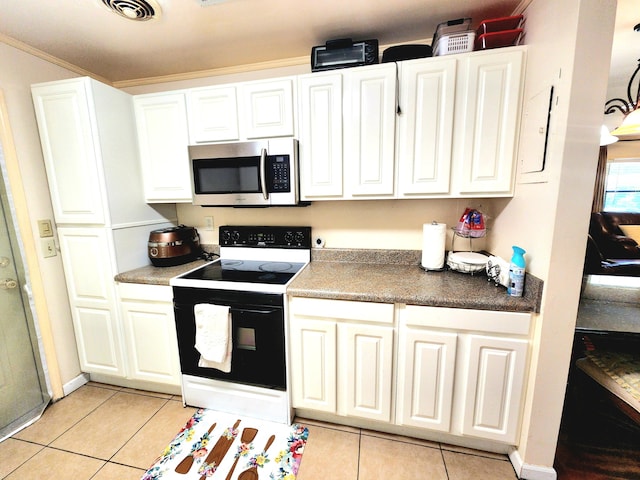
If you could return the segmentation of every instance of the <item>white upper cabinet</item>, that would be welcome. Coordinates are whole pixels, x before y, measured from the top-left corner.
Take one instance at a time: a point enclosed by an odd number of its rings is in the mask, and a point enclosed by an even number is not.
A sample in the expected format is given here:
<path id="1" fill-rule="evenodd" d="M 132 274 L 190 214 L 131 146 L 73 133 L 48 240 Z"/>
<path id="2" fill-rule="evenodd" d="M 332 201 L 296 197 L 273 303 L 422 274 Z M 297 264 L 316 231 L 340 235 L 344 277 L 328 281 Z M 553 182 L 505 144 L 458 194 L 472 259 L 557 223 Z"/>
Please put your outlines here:
<path id="1" fill-rule="evenodd" d="M 313 200 L 319 198 L 341 198 L 343 194 L 343 164 L 342 77 L 341 73 L 317 73 L 299 77 L 298 84 L 299 106 L 299 126 L 300 134 L 299 153 L 301 177 L 301 196 L 303 200 Z"/>
<path id="2" fill-rule="evenodd" d="M 142 168 L 145 199 L 148 203 L 178 202 L 191 202 L 191 187 L 189 165 L 187 119 L 184 92 L 169 93 L 134 96 L 134 102 L 141 168 Z"/>
<path id="3" fill-rule="evenodd" d="M 279 80 L 251 82 L 240 84 L 241 104 L 241 123 L 244 130 L 243 135 L 246 139 L 291 136 L 295 135 L 294 121 L 293 78 L 284 78 Z"/>
<path id="4" fill-rule="evenodd" d="M 400 76 L 397 151 L 398 177 L 398 198 L 416 198 L 433 194 L 449 194 L 455 94 L 457 59 L 448 57 L 440 57 L 435 59 L 406 61 L 399 64 Z"/>
<path id="5" fill-rule="evenodd" d="M 345 198 L 392 198 L 394 194 L 394 175 L 396 92 L 396 65 L 392 63 L 383 65 L 359 67 L 345 70 L 344 117 L 344 178 Z"/>
<path id="6" fill-rule="evenodd" d="M 87 82 L 80 79 L 52 85 L 33 86 L 32 92 L 55 218 L 57 223 L 106 224 L 108 215 L 104 182 L 101 170 L 95 113 L 92 109 L 91 93 Z"/>
<path id="7" fill-rule="evenodd" d="M 186 90 L 188 118 L 189 140 L 191 144 L 234 141 L 261 138 L 295 136 L 294 111 L 294 78 L 282 78 L 273 80 L 249 82 Z"/>
<path id="8" fill-rule="evenodd" d="M 299 77 L 299 131 L 301 155 L 301 195 L 306 200 L 409 198 L 441 198 L 479 196 L 513 196 L 513 188 L 526 47 L 508 48 L 345 69 L 335 72 L 316 73 Z M 337 98 L 342 90 L 342 110 L 338 111 Z M 341 158 L 339 152 L 340 141 L 343 147 Z"/>
<path id="9" fill-rule="evenodd" d="M 191 144 L 225 141 L 232 141 L 239 140 L 237 94 L 235 86 L 222 86 L 200 89 L 194 89 L 187 91 L 187 106 L 189 122 L 189 140 Z"/>
<path id="10" fill-rule="evenodd" d="M 86 77 L 62 81 L 33 85 L 32 93 L 55 219 L 57 224 L 97 225 L 111 227 L 123 227 L 144 222 L 167 221 L 162 212 L 146 205 L 142 193 L 142 177 L 140 168 L 132 97 L 126 93 Z"/>
<path id="11" fill-rule="evenodd" d="M 478 52 L 461 60 L 459 76 L 459 92 L 456 106 L 454 162 L 455 168 L 453 176 L 456 181 L 455 193 L 465 196 L 478 194 L 496 196 L 509 196 L 513 194 L 513 183 L 521 107 L 523 72 L 525 54 L 523 48 L 515 48 Z"/>

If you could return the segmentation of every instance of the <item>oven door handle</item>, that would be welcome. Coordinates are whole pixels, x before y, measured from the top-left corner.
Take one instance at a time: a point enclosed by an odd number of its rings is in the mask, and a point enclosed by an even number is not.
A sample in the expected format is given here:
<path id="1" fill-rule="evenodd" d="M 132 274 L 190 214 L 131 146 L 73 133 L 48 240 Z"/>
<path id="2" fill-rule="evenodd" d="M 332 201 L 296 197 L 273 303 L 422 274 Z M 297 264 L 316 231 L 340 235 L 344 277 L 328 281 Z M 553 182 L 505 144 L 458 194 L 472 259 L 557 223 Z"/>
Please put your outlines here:
<path id="1" fill-rule="evenodd" d="M 231 314 L 236 313 L 242 313 L 259 314 L 268 315 L 276 313 L 280 310 L 277 309 L 270 309 L 266 310 L 260 309 L 248 309 L 244 308 L 240 309 L 235 308 L 231 308 L 230 311 Z"/>
<path id="2" fill-rule="evenodd" d="M 264 200 L 268 200 L 269 196 L 267 191 L 266 170 L 266 162 L 267 150 L 264 148 L 262 148 L 260 158 L 260 168 L 259 166 L 260 174 L 260 182 L 261 190 Z"/>

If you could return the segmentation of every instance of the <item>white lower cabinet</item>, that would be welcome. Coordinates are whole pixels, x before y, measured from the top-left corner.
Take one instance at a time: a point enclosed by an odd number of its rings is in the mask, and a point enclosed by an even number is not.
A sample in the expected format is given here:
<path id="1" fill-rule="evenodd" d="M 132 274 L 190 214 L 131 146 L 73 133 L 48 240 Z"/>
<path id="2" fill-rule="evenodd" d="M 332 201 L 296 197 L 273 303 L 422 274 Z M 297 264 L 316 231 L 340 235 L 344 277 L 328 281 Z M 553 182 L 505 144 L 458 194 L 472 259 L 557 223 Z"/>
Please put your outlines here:
<path id="1" fill-rule="evenodd" d="M 468 370 L 466 375 L 462 429 L 463 434 L 510 443 L 514 443 L 517 437 L 528 347 L 528 341 L 524 339 L 505 338 L 471 334 L 468 339 Z"/>
<path id="2" fill-rule="evenodd" d="M 530 313 L 506 312 L 293 297 L 289 301 L 289 322 L 293 407 L 313 411 L 423 429 L 455 436 L 482 439 L 513 445 L 517 442 L 523 401 L 532 317 Z"/>
<path id="3" fill-rule="evenodd" d="M 121 283 L 118 288 L 122 317 L 123 330 L 125 341 L 128 364 L 128 378 L 169 385 L 180 385 L 180 370 L 176 331 L 173 308 L 171 286 L 129 284 Z"/>
<path id="4" fill-rule="evenodd" d="M 384 304 L 294 297 L 290 299 L 289 305 L 292 387 L 293 407 L 306 408 L 344 416 L 349 416 L 391 422 L 393 349 L 394 335 L 394 304 Z"/>
<path id="5" fill-rule="evenodd" d="M 452 407 L 457 340 L 457 333 L 440 332 L 408 326 L 400 330 L 398 366 L 398 396 L 396 422 L 400 424 L 447 432 L 450 430 Z"/>
<path id="6" fill-rule="evenodd" d="M 419 426 L 452 434 L 492 440 L 514 445 L 518 436 L 524 390 L 531 320 L 531 313 L 506 312 L 405 305 L 398 309 L 400 337 L 396 423 L 404 425 Z"/>
<path id="7" fill-rule="evenodd" d="M 116 296 L 113 279 L 113 273 L 115 261 L 113 257 L 113 241 L 109 228 L 60 227 L 58 231 L 60 246 L 77 344 L 79 359 L 82 371 L 121 377 L 125 376 L 125 364 L 122 346 L 122 335 L 115 300 Z"/>

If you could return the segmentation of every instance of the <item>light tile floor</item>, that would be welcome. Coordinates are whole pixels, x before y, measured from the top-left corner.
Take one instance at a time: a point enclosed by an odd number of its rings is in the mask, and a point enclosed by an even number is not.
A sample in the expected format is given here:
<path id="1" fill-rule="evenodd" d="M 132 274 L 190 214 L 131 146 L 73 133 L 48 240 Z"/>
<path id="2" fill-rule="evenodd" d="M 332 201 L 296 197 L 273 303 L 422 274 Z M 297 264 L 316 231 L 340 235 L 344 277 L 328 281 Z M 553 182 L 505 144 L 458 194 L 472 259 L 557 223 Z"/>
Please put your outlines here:
<path id="1" fill-rule="evenodd" d="M 89 383 L 46 409 L 40 420 L 0 443 L 0 478 L 27 480 L 65 479 L 120 480 L 138 480 L 193 414 L 194 408 L 183 408 L 180 397 L 93 383 Z M 431 442 L 303 419 L 297 419 L 309 428 L 309 438 L 297 480 L 375 480 L 379 479 L 480 480 L 514 480 L 516 476 L 506 456 L 472 450 Z"/>

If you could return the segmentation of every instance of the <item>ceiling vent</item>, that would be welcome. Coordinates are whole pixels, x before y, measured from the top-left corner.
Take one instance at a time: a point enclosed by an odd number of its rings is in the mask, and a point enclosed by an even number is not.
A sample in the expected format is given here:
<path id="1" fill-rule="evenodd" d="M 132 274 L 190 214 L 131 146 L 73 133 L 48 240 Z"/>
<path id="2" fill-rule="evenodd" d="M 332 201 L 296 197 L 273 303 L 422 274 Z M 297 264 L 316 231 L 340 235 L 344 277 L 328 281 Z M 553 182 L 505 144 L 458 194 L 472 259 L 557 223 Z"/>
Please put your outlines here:
<path id="1" fill-rule="evenodd" d="M 105 5 L 113 11 L 125 18 L 138 21 L 146 21 L 159 17 L 161 12 L 160 6 L 153 0 L 101 0 Z"/>
<path id="2" fill-rule="evenodd" d="M 196 0 L 197 3 L 202 7 L 210 6 L 218 4 L 223 3 L 228 0 Z"/>

